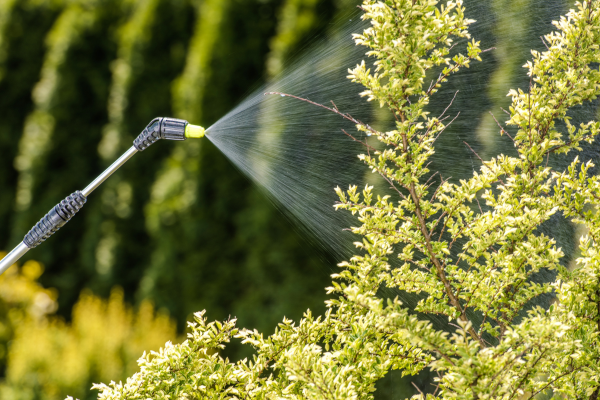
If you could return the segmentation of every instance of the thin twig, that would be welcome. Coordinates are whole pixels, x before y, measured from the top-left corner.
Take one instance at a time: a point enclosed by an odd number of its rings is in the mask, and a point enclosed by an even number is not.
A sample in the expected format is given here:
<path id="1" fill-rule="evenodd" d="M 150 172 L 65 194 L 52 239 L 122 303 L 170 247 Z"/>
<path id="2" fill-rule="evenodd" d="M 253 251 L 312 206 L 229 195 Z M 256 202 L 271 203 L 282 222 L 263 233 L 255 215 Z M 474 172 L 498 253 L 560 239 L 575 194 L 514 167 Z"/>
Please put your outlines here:
<path id="1" fill-rule="evenodd" d="M 525 383 L 527 378 L 530 374 L 537 363 L 542 359 L 544 354 L 548 351 L 548 349 L 544 349 L 544 350 L 540 352 L 539 356 L 534 362 L 531 366 L 531 370 L 530 368 L 521 379 L 518 385 L 513 391 L 509 399 L 510 400 L 512 400 L 519 392 L 519 390 L 524 383 Z"/>
<path id="2" fill-rule="evenodd" d="M 341 129 L 342 132 L 352 139 L 352 140 L 362 144 L 363 145 L 368 148 L 372 150 L 376 151 L 376 149 L 369 145 L 365 142 L 363 142 L 355 138 L 344 130 L 345 129 Z"/>
<path id="3" fill-rule="evenodd" d="M 536 392 L 532 394 L 528 399 L 532 399 L 540 393 L 544 391 L 549 387 L 567 375 L 575 372 L 583 368 L 583 366 L 574 369 L 570 371 L 568 371 L 557 377 L 553 380 L 549 382 L 543 387 Z M 595 393 L 597 397 L 598 391 L 598 387 Z"/>
<path id="4" fill-rule="evenodd" d="M 528 97 L 528 112 L 529 116 L 528 129 L 529 145 L 531 148 L 532 144 L 532 129 L 531 125 L 532 113 L 533 113 L 531 107 L 532 77 L 530 77 L 529 87 L 529 91 L 527 95 Z"/>
<path id="5" fill-rule="evenodd" d="M 576 140 L 571 140 L 569 141 L 562 144 L 563 145 L 558 145 L 546 151 L 548 152 L 545 153 L 553 153 L 558 150 L 565 147 L 570 145 L 574 143 L 575 141 Z M 578 142 L 582 142 L 587 140 L 594 136 L 592 135 L 588 135 L 586 136 L 582 136 L 580 140 L 578 140 Z"/>
<path id="6" fill-rule="evenodd" d="M 426 186 L 431 180 L 432 179 L 440 172 L 438 171 L 437 171 L 429 177 L 425 183 Z"/>
<path id="7" fill-rule="evenodd" d="M 550 49 L 545 41 L 543 36 L 540 36 L 540 38 L 542 41 L 542 42 L 548 51 L 550 51 Z"/>
<path id="8" fill-rule="evenodd" d="M 433 385 L 436 386 L 436 390 L 434 391 L 433 396 L 437 396 L 436 395 L 440 387 L 441 383 L 437 384 L 439 385 Z M 442 378 L 442 377 L 439 371 L 436 371 L 439 379 L 441 382 Z"/>
<path id="9" fill-rule="evenodd" d="M 453 73 L 458 68 L 462 66 L 459 64 L 455 64 L 453 67 L 448 70 L 446 74 L 441 73 L 434 85 L 430 85 L 430 86 L 428 90 L 424 95 L 425 97 L 430 95 L 432 90 L 446 78 Z M 481 53 L 484 53 L 495 49 L 495 47 L 490 48 L 485 50 L 482 50 Z M 470 60 L 473 57 L 469 57 Z"/>
<path id="10" fill-rule="evenodd" d="M 483 159 L 476 153 L 466 141 L 463 141 L 468 148 L 475 154 L 485 167 L 485 165 Z M 504 186 L 505 184 L 502 179 L 498 178 L 499 182 L 500 181 Z"/>
<path id="11" fill-rule="evenodd" d="M 444 180 L 442 176 L 442 178 L 440 184 L 434 193 L 431 199 L 431 202 L 433 202 L 437 196 L 437 195 L 444 184 L 449 181 L 452 177 L 448 177 L 450 178 Z"/>
<path id="12" fill-rule="evenodd" d="M 489 113 L 493 118 L 498 126 L 501 130 L 501 133 L 505 133 L 513 142 L 514 143 L 515 141 L 511 135 L 505 130 L 503 128 L 494 115 L 491 111 Z"/>
<path id="13" fill-rule="evenodd" d="M 365 127 L 374 134 L 378 134 L 378 132 L 367 124 L 363 123 L 360 121 L 352 117 L 351 115 L 340 112 L 337 108 L 332 108 L 316 102 L 312 101 L 308 99 L 293 95 L 280 92 L 266 92 L 265 95 L 279 95 L 292 98 L 303 101 L 308 103 L 325 109 L 339 115 L 345 119 L 350 121 L 356 124 L 356 125 L 360 125 Z"/>
<path id="14" fill-rule="evenodd" d="M 444 131 L 457 119 L 460 114 L 460 111 L 444 128 L 440 130 L 440 131 L 434 139 L 432 143 L 432 145 L 433 145 Z"/>
<path id="15" fill-rule="evenodd" d="M 424 400 L 426 398 L 424 394 L 423 393 L 414 382 L 411 382 L 411 383 L 417 390 L 421 395 Z"/>
<path id="16" fill-rule="evenodd" d="M 390 184 L 390 188 L 396 191 L 400 196 L 403 200 L 408 200 L 404 194 L 400 191 L 389 177 L 385 176 L 382 172 L 379 172 L 380 176 L 383 178 Z"/>
<path id="17" fill-rule="evenodd" d="M 454 95 L 452 99 L 448 105 L 445 109 L 440 115 L 438 118 L 439 119 L 441 118 L 452 105 L 459 91 L 457 90 Z"/>
<path id="18" fill-rule="evenodd" d="M 483 164 L 484 162 L 482 158 L 478 155 L 466 141 L 463 141 L 463 142 L 477 157 L 482 163 Z"/>
<path id="19" fill-rule="evenodd" d="M 476 194 L 475 197 L 476 200 L 481 214 L 483 214 L 482 208 L 478 198 Z"/>

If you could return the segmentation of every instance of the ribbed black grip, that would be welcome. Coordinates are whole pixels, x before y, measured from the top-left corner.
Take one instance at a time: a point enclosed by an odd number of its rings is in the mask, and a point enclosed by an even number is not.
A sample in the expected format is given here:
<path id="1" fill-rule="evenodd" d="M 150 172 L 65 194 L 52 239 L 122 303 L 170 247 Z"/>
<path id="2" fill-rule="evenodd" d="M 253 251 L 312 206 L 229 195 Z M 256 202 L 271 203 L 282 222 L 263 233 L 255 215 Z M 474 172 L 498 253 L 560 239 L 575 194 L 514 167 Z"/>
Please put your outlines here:
<path id="1" fill-rule="evenodd" d="M 30 248 L 36 247 L 47 239 L 70 220 L 83 206 L 87 200 L 85 196 L 80 191 L 76 191 L 58 204 L 35 225 L 24 238 L 23 242 Z"/>
<path id="2" fill-rule="evenodd" d="M 134 140 L 134 146 L 139 151 L 143 151 L 160 139 L 175 140 L 185 140 L 185 129 L 188 122 L 184 120 L 171 118 L 156 118 L 151 121 L 141 134 Z"/>

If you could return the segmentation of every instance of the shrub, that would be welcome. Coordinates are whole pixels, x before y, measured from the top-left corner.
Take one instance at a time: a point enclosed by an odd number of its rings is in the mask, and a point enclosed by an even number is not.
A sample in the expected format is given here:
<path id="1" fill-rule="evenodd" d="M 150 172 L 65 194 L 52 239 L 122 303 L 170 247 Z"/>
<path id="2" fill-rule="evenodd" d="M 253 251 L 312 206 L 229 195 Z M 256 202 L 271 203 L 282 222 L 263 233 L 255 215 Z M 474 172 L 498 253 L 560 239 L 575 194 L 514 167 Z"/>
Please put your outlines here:
<path id="1" fill-rule="evenodd" d="M 207 323 L 202 313 L 197 313 L 187 341 L 178 345 L 167 344 L 160 352 L 144 355 L 139 361 L 140 371 L 123 383 L 97 384 L 101 399 L 276 398 L 352 399 L 372 398 L 376 382 L 391 370 L 413 375 L 427 368 L 437 373 L 435 392 L 427 398 L 531 398 L 543 392 L 560 397 L 598 399 L 600 383 L 600 255 L 597 249 L 600 222 L 595 211 L 600 203 L 599 178 L 590 174 L 591 162 L 582 163 L 576 158 L 566 171 L 554 171 L 546 165 L 550 156 L 580 149 L 583 142 L 591 142 L 600 130 L 598 121 L 572 126 L 568 112 L 573 106 L 595 99 L 600 90 L 599 54 L 600 36 L 600 1 L 580 3 L 556 24 L 557 31 L 545 36 L 547 52 L 532 52 L 533 59 L 525 65 L 532 82 L 528 90 L 511 90 L 510 129 L 499 128 L 514 141 L 518 156 L 499 155 L 481 166 L 471 179 L 453 183 L 443 181 L 434 187 L 427 164 L 434 152 L 434 142 L 446 127 L 442 117 L 432 117 L 425 110 L 430 98 L 451 75 L 481 57 L 478 41 L 470 40 L 465 53 L 451 56 L 454 40 L 470 38 L 461 0 L 450 1 L 438 8 L 436 0 L 364 0 L 362 9 L 371 26 L 354 39 L 376 60 L 372 71 L 363 63 L 350 71 L 350 78 L 366 86 L 362 95 L 389 108 L 396 118 L 396 129 L 382 133 L 357 120 L 357 130 L 372 135 L 385 145 L 384 151 L 370 148 L 360 158 L 395 189 L 395 197 L 373 195 L 373 188 L 337 190 L 340 200 L 336 207 L 357 214 L 362 225 L 351 229 L 363 239 L 357 243 L 360 253 L 343 264 L 328 292 L 338 296 L 328 302 L 326 314 L 316 318 L 309 310 L 301 321 L 284 320 L 272 336 L 235 327 L 235 320 Z M 538 227 L 558 212 L 589 229 L 580 242 L 581 256 L 572 272 L 560 265 L 562 253 L 551 238 L 539 232 Z M 235 336 L 257 349 L 253 359 L 232 363 L 217 353 Z M 384 299 L 377 295 L 383 286 L 422 297 L 414 311 L 407 308 L 398 300 Z M 532 279 L 542 269 L 556 270 L 556 279 L 548 283 Z M 552 293 L 557 300 L 547 309 L 532 305 L 535 299 Z M 443 70 L 430 86 L 424 82 L 440 65 Z M 389 257 L 399 257 L 402 267 L 391 269 Z M 448 321 L 442 326 L 432 324 L 433 316 Z"/>

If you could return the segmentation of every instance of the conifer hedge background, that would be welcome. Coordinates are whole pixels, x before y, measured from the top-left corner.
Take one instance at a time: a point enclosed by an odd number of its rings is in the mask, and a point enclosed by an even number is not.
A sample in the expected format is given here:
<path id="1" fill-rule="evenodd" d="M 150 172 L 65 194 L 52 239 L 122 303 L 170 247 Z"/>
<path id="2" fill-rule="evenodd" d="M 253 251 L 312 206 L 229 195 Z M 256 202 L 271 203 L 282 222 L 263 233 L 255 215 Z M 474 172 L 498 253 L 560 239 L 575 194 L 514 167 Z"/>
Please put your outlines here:
<path id="1" fill-rule="evenodd" d="M 154 116 L 176 116 L 208 127 L 243 98 L 245 93 L 279 69 L 286 57 L 306 38 L 322 28 L 339 11 L 350 6 L 339 1 L 161 0 L 101 0 L 55 1 L 0 1 L 0 248 L 8 250 L 57 202 L 73 191 L 82 188 L 132 144 L 132 140 Z M 214 319 L 238 314 L 243 324 L 263 329 L 279 321 L 282 315 L 298 316 L 308 307 L 322 309 L 323 290 L 331 269 L 281 218 L 268 201 L 207 141 L 162 144 L 131 160 L 121 171 L 90 197 L 85 212 L 42 246 L 27 256 L 47 266 L 40 282 L 59 291 L 59 310 L 66 318 L 83 287 L 106 297 L 114 285 L 122 286 L 130 302 L 150 298 L 177 317 L 181 326 L 192 311 L 206 308 Z"/>

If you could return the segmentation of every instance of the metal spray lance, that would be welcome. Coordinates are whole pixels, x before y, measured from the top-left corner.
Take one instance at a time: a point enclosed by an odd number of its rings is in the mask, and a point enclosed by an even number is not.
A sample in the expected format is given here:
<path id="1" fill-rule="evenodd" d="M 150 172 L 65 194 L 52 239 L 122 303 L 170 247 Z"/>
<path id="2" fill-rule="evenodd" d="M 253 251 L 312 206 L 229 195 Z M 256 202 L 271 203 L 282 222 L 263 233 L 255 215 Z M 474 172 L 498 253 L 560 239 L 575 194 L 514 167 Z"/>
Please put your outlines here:
<path id="1" fill-rule="evenodd" d="M 187 138 L 202 138 L 205 134 L 205 129 L 199 126 L 190 124 L 184 120 L 163 117 L 152 120 L 138 137 L 133 141 L 133 146 L 84 189 L 68 196 L 58 204 L 31 229 L 22 242 L 0 261 L 0 275 L 30 250 L 41 244 L 69 221 L 85 204 L 89 195 L 136 153 L 144 150 L 160 139 L 164 139 L 181 141 Z"/>

